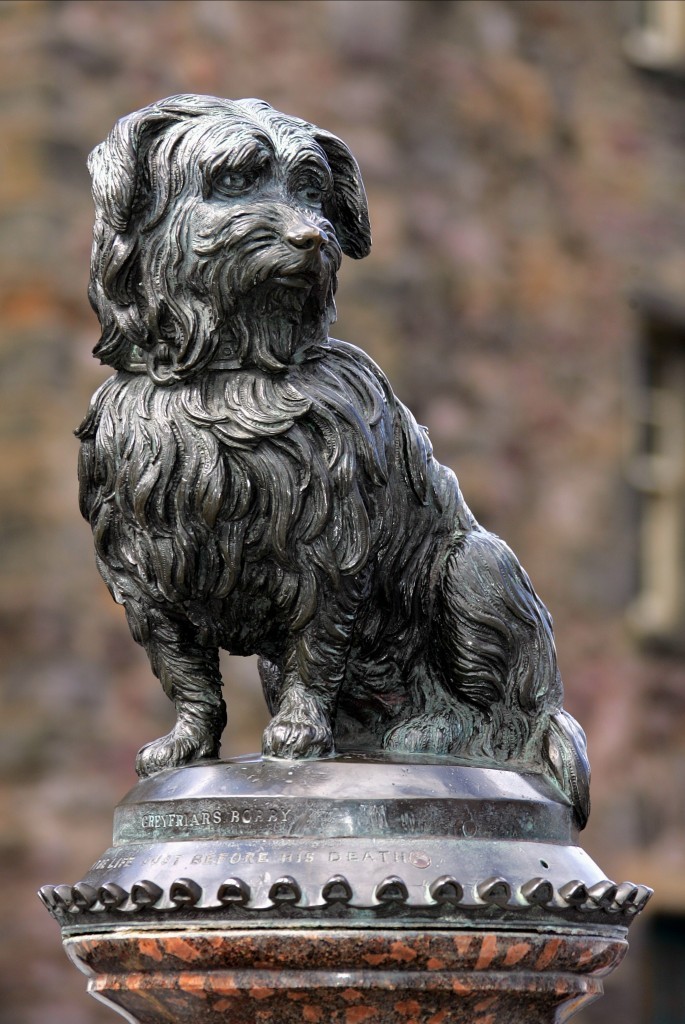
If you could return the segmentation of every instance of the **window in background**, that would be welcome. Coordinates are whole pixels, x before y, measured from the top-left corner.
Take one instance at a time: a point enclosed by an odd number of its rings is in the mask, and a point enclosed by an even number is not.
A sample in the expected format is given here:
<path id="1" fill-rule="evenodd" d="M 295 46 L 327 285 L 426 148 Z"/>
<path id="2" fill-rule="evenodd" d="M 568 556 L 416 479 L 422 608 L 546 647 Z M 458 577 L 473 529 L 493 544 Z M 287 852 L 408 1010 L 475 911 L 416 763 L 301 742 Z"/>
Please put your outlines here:
<path id="1" fill-rule="evenodd" d="M 630 27 L 624 38 L 624 49 L 627 56 L 635 65 L 646 70 L 685 74 L 685 0 L 631 0 L 626 6 Z"/>
<path id="2" fill-rule="evenodd" d="M 638 593 L 629 611 L 629 621 L 640 641 L 667 651 L 685 653 L 685 309 L 678 309 L 653 297 L 637 298 L 641 325 L 632 391 L 628 404 L 629 421 L 631 426 L 626 475 L 639 495 Z"/>

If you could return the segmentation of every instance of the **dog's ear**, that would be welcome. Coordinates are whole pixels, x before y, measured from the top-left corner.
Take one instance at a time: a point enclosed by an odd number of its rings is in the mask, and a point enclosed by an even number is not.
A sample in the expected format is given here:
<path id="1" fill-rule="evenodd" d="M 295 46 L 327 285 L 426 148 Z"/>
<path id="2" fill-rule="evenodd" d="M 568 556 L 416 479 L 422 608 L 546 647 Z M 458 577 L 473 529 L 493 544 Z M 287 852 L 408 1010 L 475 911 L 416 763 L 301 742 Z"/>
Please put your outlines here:
<path id="1" fill-rule="evenodd" d="M 313 136 L 326 155 L 333 176 L 334 186 L 334 207 L 331 213 L 331 219 L 343 252 L 352 258 L 359 259 L 368 255 L 371 247 L 371 238 L 367 199 L 359 167 L 348 147 L 337 137 L 312 125 Z"/>
<path id="2" fill-rule="evenodd" d="M 182 119 L 177 110 L 172 107 L 165 109 L 163 103 L 169 104 L 168 100 L 144 108 L 119 120 L 105 140 L 92 151 L 88 159 L 88 167 L 92 180 L 92 189 L 96 210 L 100 211 L 111 227 L 118 232 L 125 232 L 128 228 L 135 199 L 144 165 L 141 154 L 145 141 L 153 138 L 172 124 Z"/>
<path id="3" fill-rule="evenodd" d="M 141 230 L 149 230 L 167 209 L 173 191 L 179 189 L 182 182 L 179 175 L 159 173 L 160 155 L 150 162 L 149 155 L 167 139 L 172 148 L 179 136 L 168 131 L 174 124 L 190 124 L 195 117 L 207 113 L 230 110 L 231 102 L 208 96 L 178 95 L 167 98 L 135 112 L 119 120 L 104 142 L 94 149 L 88 160 L 96 212 L 89 292 L 90 301 L 99 318 L 103 333 L 93 353 L 103 362 L 117 369 L 136 369 L 156 356 L 157 333 L 150 333 L 150 313 L 163 307 L 162 301 L 151 303 L 141 282 Z M 133 231 L 133 222 L 145 209 L 144 227 Z"/>
<path id="4" fill-rule="evenodd" d="M 136 350 L 146 346 L 147 331 L 137 300 L 136 282 L 138 278 L 137 263 L 139 248 L 138 233 L 130 231 L 134 206 L 142 185 L 141 175 L 145 173 L 145 160 L 141 157 L 144 146 L 169 124 L 179 120 L 177 113 L 161 109 L 157 103 L 128 115 L 118 121 L 106 139 L 91 152 L 88 161 L 96 213 L 89 291 L 90 301 L 100 320 L 102 335 L 93 353 L 103 362 L 117 369 L 129 369 L 136 360 Z"/>

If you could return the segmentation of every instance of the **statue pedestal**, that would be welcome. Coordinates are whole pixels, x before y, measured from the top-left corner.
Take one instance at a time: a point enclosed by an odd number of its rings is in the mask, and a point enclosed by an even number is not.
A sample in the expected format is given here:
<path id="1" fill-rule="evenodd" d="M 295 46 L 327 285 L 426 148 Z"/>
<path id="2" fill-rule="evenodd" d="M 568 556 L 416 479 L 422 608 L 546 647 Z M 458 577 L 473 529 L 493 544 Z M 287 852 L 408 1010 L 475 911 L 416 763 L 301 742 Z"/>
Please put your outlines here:
<path id="1" fill-rule="evenodd" d="M 563 1022 L 602 993 L 602 978 L 620 962 L 628 945 L 618 934 L 543 934 L 535 931 L 378 929 L 270 929 L 139 931 L 72 937 L 64 942 L 70 958 L 90 976 L 88 988 L 93 995 L 142 1024 L 242 1024 L 272 1021 L 276 1024 L 523 1024 Z"/>
<path id="2" fill-rule="evenodd" d="M 442 761 L 349 755 L 328 760 L 292 762 L 248 758 L 194 765 L 161 773 L 138 784 L 115 811 L 114 844 L 77 885 L 44 886 L 40 895 L 61 926 L 66 952 L 89 977 L 89 991 L 138 1024 L 300 1023 L 383 1024 L 540 1024 L 566 1020 L 602 992 L 602 980 L 624 957 L 628 924 L 651 895 L 647 887 L 609 882 L 578 845 L 569 804 L 544 776 Z"/>

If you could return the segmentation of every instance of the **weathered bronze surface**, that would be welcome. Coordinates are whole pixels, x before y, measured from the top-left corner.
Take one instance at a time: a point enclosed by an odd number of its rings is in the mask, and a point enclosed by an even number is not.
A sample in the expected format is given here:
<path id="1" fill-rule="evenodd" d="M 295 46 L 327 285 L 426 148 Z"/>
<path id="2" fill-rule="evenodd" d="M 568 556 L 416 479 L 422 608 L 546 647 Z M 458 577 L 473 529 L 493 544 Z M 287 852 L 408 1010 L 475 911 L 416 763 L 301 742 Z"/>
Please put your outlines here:
<path id="1" fill-rule="evenodd" d="M 473 519 L 451 471 L 435 462 L 427 435 L 393 393 L 381 370 L 362 351 L 328 336 L 341 254 L 362 258 L 371 245 L 366 200 L 357 163 L 339 138 L 257 101 L 177 95 L 124 118 L 90 157 L 96 213 L 90 296 L 103 330 L 95 353 L 117 371 L 97 392 L 81 429 L 81 507 L 93 530 L 98 568 L 178 713 L 172 733 L 143 747 L 136 763 L 141 780 L 116 809 L 113 844 L 77 884 L 44 885 L 39 895 L 60 925 L 68 953 L 89 976 L 89 991 L 140 1024 L 307 1023 L 550 1024 L 567 1018 L 601 991 L 601 980 L 623 957 L 627 927 L 652 894 L 645 886 L 610 881 L 577 844 L 589 811 L 589 768 L 582 729 L 564 710 L 550 617 L 510 549 Z M 263 689 L 273 718 L 264 735 L 263 755 L 217 760 L 225 717 L 218 649 L 259 654 Z"/>
<path id="2" fill-rule="evenodd" d="M 264 733 L 263 753 L 280 758 L 324 757 L 348 748 L 458 756 L 475 763 L 544 768 L 569 797 L 581 828 L 589 811 L 589 769 L 582 730 L 564 710 L 550 617 L 511 550 L 474 520 L 452 472 L 435 461 L 427 434 L 395 395 L 381 370 L 359 349 L 328 337 L 342 253 L 361 259 L 371 247 L 367 205 L 359 168 L 345 143 L 314 125 L 279 113 L 262 101 L 176 95 L 123 118 L 89 158 L 97 213 L 89 292 L 103 331 L 94 353 L 117 371 L 98 391 L 79 430 L 81 509 L 93 528 L 98 568 L 178 713 L 173 731 L 140 750 L 137 767 L 141 777 L 217 754 L 226 717 L 217 652 L 259 653 L 264 691 L 273 719 Z"/>
<path id="3" fill-rule="evenodd" d="M 500 926 L 507 928 L 596 925 L 622 930 L 651 894 L 645 886 L 613 885 L 578 845 L 570 804 L 543 775 L 469 766 L 442 759 L 441 763 L 350 755 L 328 760 L 268 761 L 257 756 L 169 770 L 138 783 L 115 811 L 114 842 L 77 886 L 43 887 L 43 898 L 68 935 L 117 925 L 163 927 L 210 922 L 221 928 L 286 924 L 296 929 L 323 922 L 335 928 L 393 923 L 393 927 L 415 927 L 419 921 L 437 927 Z"/>

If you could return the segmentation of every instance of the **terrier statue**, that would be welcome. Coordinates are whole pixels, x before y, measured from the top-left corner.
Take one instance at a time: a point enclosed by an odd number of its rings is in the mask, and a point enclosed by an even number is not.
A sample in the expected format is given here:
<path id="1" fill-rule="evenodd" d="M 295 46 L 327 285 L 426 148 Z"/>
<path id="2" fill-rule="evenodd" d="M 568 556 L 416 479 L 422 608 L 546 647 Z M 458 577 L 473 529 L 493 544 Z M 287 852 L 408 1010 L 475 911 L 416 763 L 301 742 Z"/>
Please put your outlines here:
<path id="1" fill-rule="evenodd" d="M 218 650 L 260 657 L 260 674 L 272 719 L 264 734 L 263 753 L 273 758 L 323 758 L 347 749 L 452 756 L 489 766 L 542 767 L 567 795 L 581 828 L 587 820 L 589 771 L 582 728 L 563 710 L 551 620 L 510 548 L 478 524 L 463 499 L 455 475 L 434 459 L 427 433 L 394 394 L 383 373 L 361 349 L 329 337 L 341 254 L 360 259 L 370 251 L 369 213 L 358 165 L 346 145 L 333 135 L 256 99 L 234 100 L 179 94 L 122 118 L 89 160 L 97 212 L 89 294 L 103 331 L 94 354 L 117 371 L 100 388 L 80 429 L 80 506 L 93 531 L 99 570 L 178 712 L 171 733 L 143 747 L 136 763 L 141 777 L 217 754 L 226 717 Z"/>

